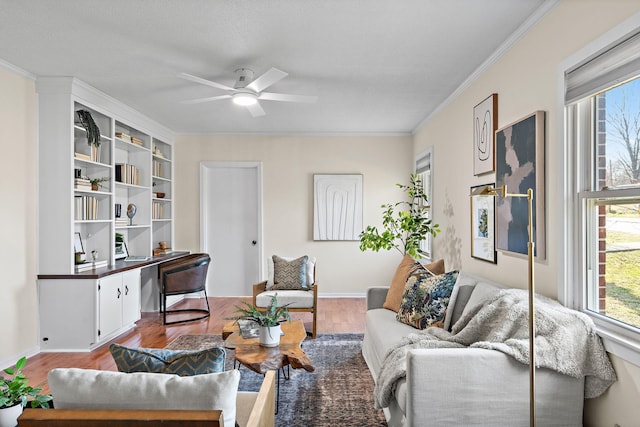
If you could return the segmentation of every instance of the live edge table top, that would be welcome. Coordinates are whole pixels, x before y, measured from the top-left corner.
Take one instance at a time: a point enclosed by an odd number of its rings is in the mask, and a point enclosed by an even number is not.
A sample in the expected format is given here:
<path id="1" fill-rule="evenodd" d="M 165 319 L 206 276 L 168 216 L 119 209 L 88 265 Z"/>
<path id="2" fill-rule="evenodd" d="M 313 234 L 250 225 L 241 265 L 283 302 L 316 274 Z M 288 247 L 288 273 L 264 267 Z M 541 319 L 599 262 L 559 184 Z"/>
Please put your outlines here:
<path id="1" fill-rule="evenodd" d="M 260 345 L 258 338 L 243 338 L 235 321 L 227 323 L 223 328 L 223 338 L 225 338 L 224 347 L 235 350 L 235 358 L 239 363 L 256 372 L 264 374 L 269 370 L 278 370 L 288 365 L 295 369 L 302 368 L 309 372 L 316 370 L 312 363 L 300 346 L 307 336 L 302 320 L 293 320 L 281 324 L 283 334 L 280 339 L 279 347 L 264 347 Z"/>

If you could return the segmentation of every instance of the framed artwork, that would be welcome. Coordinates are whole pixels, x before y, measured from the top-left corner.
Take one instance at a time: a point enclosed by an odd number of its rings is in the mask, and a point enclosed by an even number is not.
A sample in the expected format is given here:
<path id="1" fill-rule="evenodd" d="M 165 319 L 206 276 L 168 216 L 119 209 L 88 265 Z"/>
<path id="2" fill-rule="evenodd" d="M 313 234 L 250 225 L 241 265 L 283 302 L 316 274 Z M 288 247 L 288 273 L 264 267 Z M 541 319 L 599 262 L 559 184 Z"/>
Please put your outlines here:
<path id="1" fill-rule="evenodd" d="M 493 263 L 497 263 L 497 259 L 495 245 L 495 211 L 496 197 L 489 195 L 473 195 L 470 197 L 471 211 L 471 256 L 478 259 Z M 496 185 L 492 183 L 470 188 L 472 195 L 475 188 L 490 186 Z"/>
<path id="2" fill-rule="evenodd" d="M 474 155 L 474 175 L 479 175 L 495 171 L 495 141 L 494 136 L 497 129 L 497 110 L 498 94 L 493 94 L 474 107 L 473 112 L 473 133 Z"/>
<path id="3" fill-rule="evenodd" d="M 116 260 L 125 258 L 129 256 L 127 247 L 125 242 L 116 242 L 115 245 L 115 258 Z"/>
<path id="4" fill-rule="evenodd" d="M 74 235 L 74 252 L 77 253 L 84 253 L 83 243 L 82 242 L 81 233 L 79 232 L 75 232 Z"/>
<path id="5" fill-rule="evenodd" d="M 363 208 L 362 204 L 363 174 L 314 174 L 314 221 L 313 240 L 358 240 L 363 228 Z"/>
<path id="6" fill-rule="evenodd" d="M 530 187 L 534 190 L 533 201 L 533 221 L 535 248 L 535 258 L 546 259 L 545 223 L 545 111 L 537 111 L 514 123 L 500 129 L 496 133 L 496 187 L 506 185 L 508 193 L 525 194 Z M 496 202 L 497 242 L 497 249 L 527 255 L 528 231 L 528 205 L 526 197 L 498 197 Z"/>

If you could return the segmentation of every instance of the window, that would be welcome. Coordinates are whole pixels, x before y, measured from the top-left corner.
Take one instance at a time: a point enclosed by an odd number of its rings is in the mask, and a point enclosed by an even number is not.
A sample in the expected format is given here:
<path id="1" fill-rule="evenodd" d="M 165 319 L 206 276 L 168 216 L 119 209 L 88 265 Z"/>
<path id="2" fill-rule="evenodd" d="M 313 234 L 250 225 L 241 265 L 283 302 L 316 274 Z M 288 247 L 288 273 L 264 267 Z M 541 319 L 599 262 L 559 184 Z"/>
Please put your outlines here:
<path id="1" fill-rule="evenodd" d="M 432 210 L 432 149 L 431 147 L 417 155 L 416 161 L 415 172 L 419 176 L 422 182 L 423 188 L 428 200 L 428 204 L 426 208 L 430 218 Z M 425 240 L 421 242 L 421 248 L 427 255 L 423 256 L 430 261 L 432 257 L 432 243 L 433 237 L 430 233 Z"/>
<path id="2" fill-rule="evenodd" d="M 565 194 L 571 202 L 565 213 L 568 229 L 565 264 L 569 266 L 565 279 L 570 288 L 566 294 L 569 304 L 592 317 L 605 341 L 607 349 L 636 364 L 640 363 L 640 33 L 626 37 L 598 52 L 565 73 L 566 161 L 565 169 L 568 186 Z"/>

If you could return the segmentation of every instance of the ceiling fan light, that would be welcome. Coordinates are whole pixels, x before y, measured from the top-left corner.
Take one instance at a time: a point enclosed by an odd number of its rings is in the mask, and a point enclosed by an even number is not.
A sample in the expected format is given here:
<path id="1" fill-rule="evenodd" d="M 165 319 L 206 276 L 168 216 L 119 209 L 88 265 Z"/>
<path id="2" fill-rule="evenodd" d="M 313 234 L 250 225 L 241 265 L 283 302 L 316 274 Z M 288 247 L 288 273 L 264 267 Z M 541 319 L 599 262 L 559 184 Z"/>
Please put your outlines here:
<path id="1" fill-rule="evenodd" d="M 241 93 L 235 93 L 232 98 L 233 102 L 237 105 L 245 106 L 254 105 L 257 103 L 257 97 L 255 94 L 249 93 L 239 92 Z"/>

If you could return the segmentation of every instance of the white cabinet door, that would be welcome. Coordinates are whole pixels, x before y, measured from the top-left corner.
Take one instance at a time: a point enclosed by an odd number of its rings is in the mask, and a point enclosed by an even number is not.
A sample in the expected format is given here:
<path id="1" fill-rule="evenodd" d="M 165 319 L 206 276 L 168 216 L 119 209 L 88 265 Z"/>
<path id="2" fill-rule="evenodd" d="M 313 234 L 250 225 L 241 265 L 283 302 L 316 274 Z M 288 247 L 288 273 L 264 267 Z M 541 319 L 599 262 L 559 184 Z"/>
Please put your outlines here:
<path id="1" fill-rule="evenodd" d="M 141 318 L 141 281 L 140 268 L 122 273 L 122 290 L 123 294 L 122 307 L 122 321 L 123 327 L 134 323 Z"/>
<path id="2" fill-rule="evenodd" d="M 99 323 L 100 339 L 109 335 L 113 332 L 121 328 L 122 324 L 122 274 L 116 274 L 99 279 L 98 283 L 99 287 L 99 315 L 98 313 Z"/>

